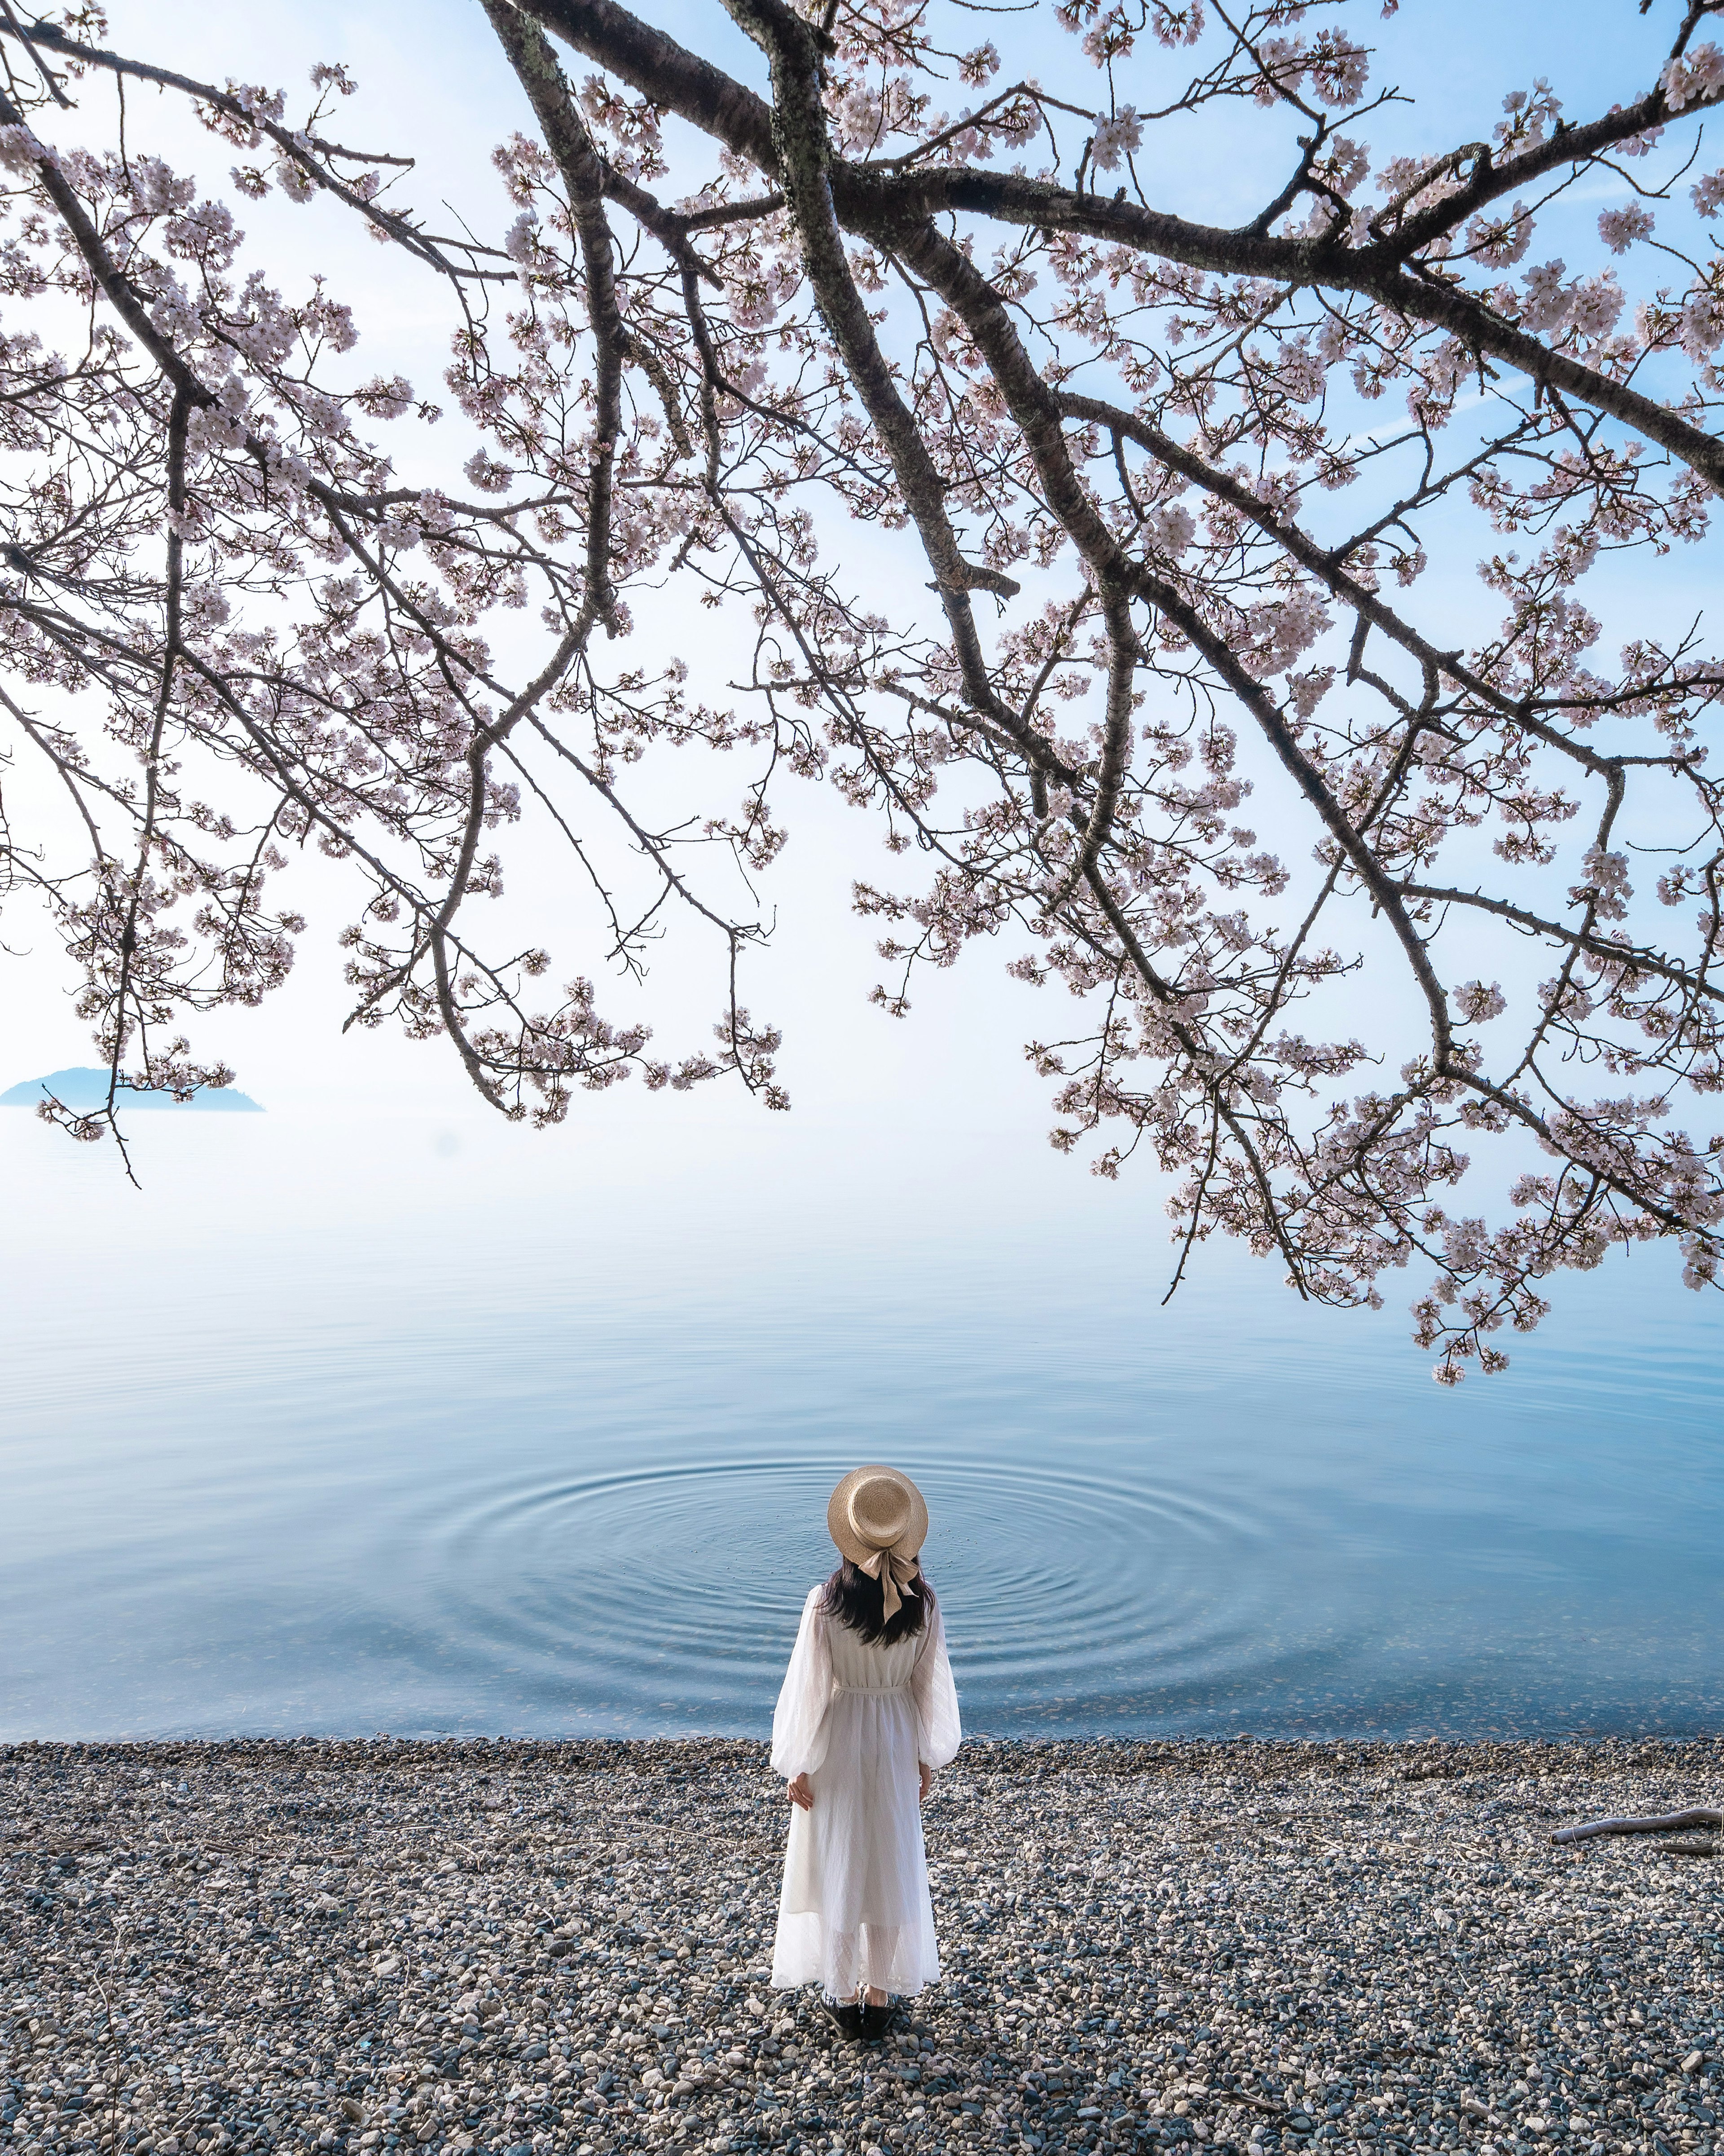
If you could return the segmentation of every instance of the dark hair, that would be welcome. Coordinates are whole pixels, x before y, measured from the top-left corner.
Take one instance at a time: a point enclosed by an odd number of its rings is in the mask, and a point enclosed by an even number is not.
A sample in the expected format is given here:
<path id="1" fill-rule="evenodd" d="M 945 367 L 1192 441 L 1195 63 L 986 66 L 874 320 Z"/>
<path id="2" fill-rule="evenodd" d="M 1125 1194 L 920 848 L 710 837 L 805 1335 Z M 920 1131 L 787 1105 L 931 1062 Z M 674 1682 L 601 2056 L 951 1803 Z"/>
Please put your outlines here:
<path id="1" fill-rule="evenodd" d="M 920 1632 L 935 1601 L 932 1586 L 923 1573 L 900 1591 L 900 1606 L 889 1620 L 883 1620 L 884 1596 L 880 1584 L 846 1558 L 825 1583 L 821 1609 L 859 1635 L 865 1644 L 891 1645 Z"/>

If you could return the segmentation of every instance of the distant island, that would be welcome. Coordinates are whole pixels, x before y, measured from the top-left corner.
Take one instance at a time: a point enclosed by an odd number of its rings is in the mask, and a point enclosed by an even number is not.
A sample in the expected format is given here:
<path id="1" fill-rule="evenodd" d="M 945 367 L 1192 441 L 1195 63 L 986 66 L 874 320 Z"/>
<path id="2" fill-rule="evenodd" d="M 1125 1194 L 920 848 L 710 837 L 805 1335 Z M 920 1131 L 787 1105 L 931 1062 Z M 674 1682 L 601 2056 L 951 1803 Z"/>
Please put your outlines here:
<path id="1" fill-rule="evenodd" d="M 104 1107 L 108 1097 L 109 1072 L 102 1068 L 77 1067 L 56 1071 L 38 1079 L 24 1081 L 0 1094 L 0 1106 L 33 1107 L 50 1094 L 69 1108 L 81 1112 Z M 188 1101 L 178 1102 L 167 1092 L 139 1091 L 122 1085 L 123 1105 L 128 1111 L 167 1111 L 264 1113 L 260 1105 L 243 1092 L 232 1088 L 198 1087 Z"/>

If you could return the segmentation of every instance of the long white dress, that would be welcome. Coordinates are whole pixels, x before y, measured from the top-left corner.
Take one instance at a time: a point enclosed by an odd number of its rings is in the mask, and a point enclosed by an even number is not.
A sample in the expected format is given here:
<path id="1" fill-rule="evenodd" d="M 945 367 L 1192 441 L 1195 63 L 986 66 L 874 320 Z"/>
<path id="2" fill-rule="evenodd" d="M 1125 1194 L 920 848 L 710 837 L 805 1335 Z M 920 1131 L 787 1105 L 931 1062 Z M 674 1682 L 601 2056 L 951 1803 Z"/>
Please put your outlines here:
<path id="1" fill-rule="evenodd" d="M 811 1590 L 774 1716 L 772 1764 L 786 1779 L 807 1773 L 813 1797 L 812 1809 L 792 1808 L 771 1983 L 783 1989 L 818 1981 L 829 1999 L 849 1999 L 862 1984 L 901 1997 L 913 1994 L 941 1974 L 920 1811 L 918 1762 L 942 1768 L 955 1756 L 961 1741 L 959 1712 L 937 1602 L 920 1631 L 889 1646 L 869 1643 L 821 1608 L 824 1586 Z"/>

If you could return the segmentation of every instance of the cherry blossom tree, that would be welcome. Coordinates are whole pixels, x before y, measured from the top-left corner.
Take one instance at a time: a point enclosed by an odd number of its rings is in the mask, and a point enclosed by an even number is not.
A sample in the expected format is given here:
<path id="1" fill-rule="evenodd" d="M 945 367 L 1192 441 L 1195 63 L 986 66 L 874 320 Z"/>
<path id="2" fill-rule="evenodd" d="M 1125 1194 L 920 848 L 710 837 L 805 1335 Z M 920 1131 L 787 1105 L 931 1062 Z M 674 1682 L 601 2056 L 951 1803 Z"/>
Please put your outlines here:
<path id="1" fill-rule="evenodd" d="M 749 81 L 611 0 L 475 0 L 522 96 L 522 129 L 496 151 L 495 228 L 449 232 L 413 206 L 410 141 L 383 156 L 343 146 L 349 77 L 320 67 L 308 101 L 114 50 L 93 4 L 33 23 L 3 10 L 1 690 L 11 761 L 50 774 L 64 815 L 0 830 L 5 877 L 59 924 L 113 1082 L 105 1112 L 46 1111 L 79 1138 L 115 1132 L 126 1086 L 187 1091 L 230 1075 L 192 1045 L 200 1019 L 277 987 L 301 934 L 291 864 L 310 849 L 347 879 L 351 1023 L 446 1039 L 488 1101 L 545 1124 L 633 1071 L 654 1089 L 730 1076 L 777 1108 L 777 1029 L 750 1015 L 740 970 L 764 931 L 745 893 L 786 842 L 773 794 L 819 781 L 877 819 L 895 867 L 854 895 L 881 928 L 885 1010 L 980 938 L 1058 1004 L 1029 1053 L 1054 1087 L 1056 1142 L 1111 1178 L 1138 1149 L 1172 1178 L 1176 1271 L 1218 1229 L 1280 1259 L 1302 1296 L 1378 1305 L 1386 1271 L 1414 1269 L 1416 1332 L 1448 1383 L 1542 1316 L 1547 1279 L 1630 1242 L 1674 1240 L 1691 1286 L 1716 1284 L 1724 1212 L 1724 1140 L 1687 1127 L 1721 1090 L 1720 784 L 1707 760 L 1724 679 L 1692 622 L 1650 619 L 1643 564 L 1701 542 L 1721 486 L 1724 170 L 1705 169 L 1703 123 L 1724 95 L 1716 0 L 1622 0 L 1616 101 L 1570 114 L 1545 80 L 1516 87 L 1449 148 L 1415 151 L 1422 86 L 1377 79 L 1372 44 L 1397 0 L 724 0 L 757 60 Z M 441 384 L 363 373 L 351 293 L 280 290 L 246 253 L 246 207 L 273 192 L 361 221 L 447 302 Z M 590 950 L 496 938 L 480 921 L 511 851 L 551 835 L 606 927 Z M 625 1008 L 652 941 L 674 916 L 713 949 L 716 1034 L 664 1053 Z M 1182 208 L 1178 154 L 1208 130 L 1277 164 L 1268 199 L 1225 228 Z M 146 138 L 165 99 L 184 100 L 213 137 L 217 181 L 171 169 Z M 650 772 L 745 766 L 694 824 L 657 814 Z M 749 655 L 741 683 L 706 678 L 713 615 Z"/>

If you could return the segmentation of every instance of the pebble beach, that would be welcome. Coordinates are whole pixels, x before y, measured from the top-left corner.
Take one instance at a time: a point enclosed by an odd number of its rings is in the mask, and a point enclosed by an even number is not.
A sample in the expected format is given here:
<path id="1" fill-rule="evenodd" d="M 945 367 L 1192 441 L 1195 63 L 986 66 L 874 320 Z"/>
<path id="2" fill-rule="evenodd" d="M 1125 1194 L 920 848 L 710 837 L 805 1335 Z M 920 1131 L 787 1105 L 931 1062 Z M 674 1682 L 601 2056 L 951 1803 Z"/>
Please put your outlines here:
<path id="1" fill-rule="evenodd" d="M 939 1781 L 925 1816 L 945 1972 L 884 2045 L 859 2051 L 837 2040 L 808 1996 L 772 1992 L 767 1983 L 786 1809 L 762 1746 L 738 1742 L 374 1742 L 20 1745 L 0 1750 L 0 2146 L 180 2156 L 306 2151 L 599 2156 L 625 2150 L 890 2152 L 1358 2149 L 1711 2154 L 1724 2100 L 1724 1866 L 1646 1836 L 1552 1847 L 1552 1830 L 1588 1817 L 1719 1803 L 1724 1743 L 1442 1745 L 971 1742 Z"/>

